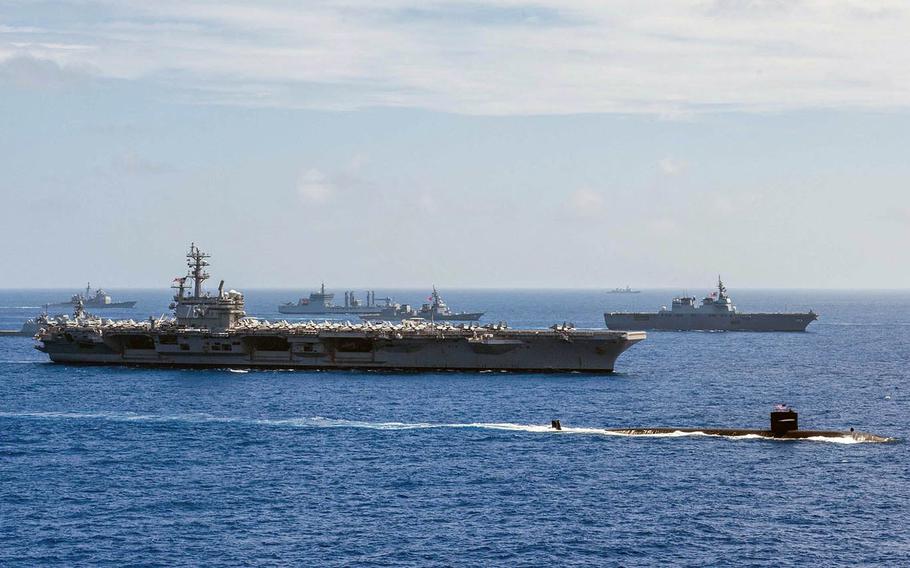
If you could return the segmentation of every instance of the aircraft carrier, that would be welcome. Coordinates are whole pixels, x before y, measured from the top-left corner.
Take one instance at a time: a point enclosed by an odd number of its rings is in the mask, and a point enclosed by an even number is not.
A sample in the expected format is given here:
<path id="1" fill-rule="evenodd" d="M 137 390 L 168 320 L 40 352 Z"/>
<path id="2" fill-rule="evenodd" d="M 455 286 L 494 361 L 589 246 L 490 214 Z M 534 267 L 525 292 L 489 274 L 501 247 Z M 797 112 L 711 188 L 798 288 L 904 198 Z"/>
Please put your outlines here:
<path id="1" fill-rule="evenodd" d="M 701 305 L 697 306 L 695 297 L 687 296 L 674 298 L 670 309 L 662 308 L 658 313 L 628 312 L 612 312 L 604 314 L 606 326 L 610 329 L 688 331 L 692 330 L 711 331 L 786 331 L 801 332 L 806 330 L 807 326 L 819 316 L 812 310 L 805 313 L 757 313 L 739 312 L 733 302 L 719 276 L 717 291 L 704 298 Z"/>
<path id="2" fill-rule="evenodd" d="M 246 317 L 243 294 L 234 290 L 224 291 L 223 280 L 215 294 L 202 292 L 209 256 L 192 244 L 187 255 L 188 275 L 175 280 L 174 316 L 144 321 L 113 321 L 86 315 L 78 305 L 74 319 L 54 322 L 38 331 L 38 348 L 56 363 L 241 368 L 369 369 L 408 370 L 464 370 L 612 372 L 618 355 L 647 336 L 642 332 L 576 329 L 565 324 L 543 329 L 511 329 L 502 323 L 491 325 L 439 323 L 407 320 L 400 323 L 309 322 L 305 323 L 272 322 Z M 187 280 L 193 280 L 192 290 L 188 290 Z"/>

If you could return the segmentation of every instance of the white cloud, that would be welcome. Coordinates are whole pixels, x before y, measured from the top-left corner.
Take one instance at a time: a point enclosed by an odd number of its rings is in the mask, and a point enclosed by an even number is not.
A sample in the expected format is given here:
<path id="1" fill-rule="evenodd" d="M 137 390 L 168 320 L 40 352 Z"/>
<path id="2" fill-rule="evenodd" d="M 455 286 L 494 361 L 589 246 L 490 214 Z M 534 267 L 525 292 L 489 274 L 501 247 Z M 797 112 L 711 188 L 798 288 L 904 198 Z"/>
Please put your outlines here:
<path id="1" fill-rule="evenodd" d="M 5 59 L 0 59 L 0 86 L 11 86 L 19 89 L 42 90 L 52 90 L 75 86 L 87 80 L 88 76 L 85 69 L 75 66 L 58 63 L 57 61 L 26 55 L 18 54 Z"/>
<path id="2" fill-rule="evenodd" d="M 127 151 L 112 157 L 110 164 L 110 171 L 115 174 L 152 175 L 171 173 L 177 170 L 175 167 L 166 163 L 153 160 L 142 155 L 135 151 Z"/>
<path id="3" fill-rule="evenodd" d="M 566 202 L 566 206 L 570 212 L 580 217 L 594 217 L 601 214 L 604 208 L 605 200 L 603 195 L 588 188 L 581 188 L 570 194 Z"/>
<path id="4" fill-rule="evenodd" d="M 297 190 L 298 194 L 303 201 L 310 203 L 322 203 L 330 199 L 335 192 L 335 187 L 328 179 L 326 175 L 317 169 L 308 169 L 299 176 L 297 186 Z"/>
<path id="5" fill-rule="evenodd" d="M 910 5 L 881 0 L 864 2 L 688 0 L 655 4 L 636 0 L 519 3 L 514 0 L 499 0 L 467 5 L 443 0 L 430 4 L 416 0 L 323 2 L 297 3 L 265 1 L 252 5 L 235 1 L 178 0 L 106 2 L 79 2 L 75 5 L 94 4 L 90 9 L 70 10 L 67 18 L 36 18 L 32 26 L 6 27 L 0 43 L 0 59 L 23 53 L 64 63 L 91 65 L 108 77 L 151 80 L 186 91 L 203 102 L 347 110 L 374 106 L 415 107 L 469 114 L 549 114 L 599 112 L 643 112 L 665 117 L 687 117 L 709 109 L 760 111 L 802 108 L 907 108 L 910 104 L 910 50 L 906 49 L 906 30 L 910 28 Z"/>
<path id="6" fill-rule="evenodd" d="M 742 191 L 736 192 L 719 192 L 708 195 L 707 198 L 710 209 L 721 215 L 742 215 L 750 217 L 749 213 L 756 210 L 758 205 L 761 200 L 761 195 L 755 192 Z"/>
<path id="7" fill-rule="evenodd" d="M 436 215 L 440 210 L 437 201 L 431 193 L 419 193 L 417 200 L 417 207 L 420 212 L 427 215 Z"/>
<path id="8" fill-rule="evenodd" d="M 658 168 L 664 175 L 673 176 L 683 173 L 687 167 L 687 163 L 685 161 L 671 157 L 665 157 L 658 162 Z"/>

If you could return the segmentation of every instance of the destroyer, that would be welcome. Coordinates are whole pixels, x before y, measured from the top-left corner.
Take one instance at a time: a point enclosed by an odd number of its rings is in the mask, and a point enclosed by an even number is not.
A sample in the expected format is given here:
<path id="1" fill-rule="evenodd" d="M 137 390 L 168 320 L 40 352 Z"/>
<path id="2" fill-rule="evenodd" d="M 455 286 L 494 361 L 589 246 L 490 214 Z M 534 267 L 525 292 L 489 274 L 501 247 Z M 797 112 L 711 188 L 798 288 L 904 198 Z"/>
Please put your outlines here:
<path id="1" fill-rule="evenodd" d="M 609 291 L 609 293 L 614 294 L 636 294 L 640 293 L 640 290 L 634 290 L 628 285 L 624 288 L 615 288 Z"/>
<path id="2" fill-rule="evenodd" d="M 432 293 L 428 299 L 432 303 L 424 303 L 419 310 L 415 310 L 406 304 L 390 304 L 384 309 L 376 313 L 361 316 L 361 319 L 369 321 L 399 321 L 416 318 L 434 321 L 477 321 L 482 317 L 484 312 L 458 312 L 452 311 L 441 297 L 434 285 Z"/>
<path id="3" fill-rule="evenodd" d="M 685 296 L 673 299 L 671 309 L 662 308 L 658 313 L 646 313 L 612 312 L 604 314 L 606 326 L 610 329 L 655 330 L 765 331 L 805 331 L 806 327 L 819 316 L 811 310 L 806 313 L 753 313 L 739 312 L 733 304 L 721 279 L 718 277 L 718 290 L 702 300 L 701 306 L 696 306 L 696 297 Z"/>
<path id="4" fill-rule="evenodd" d="M 85 308 L 94 309 L 133 308 L 137 302 L 133 301 L 114 302 L 111 297 L 102 289 L 97 289 L 93 295 L 91 292 L 90 282 L 86 287 L 85 293 L 78 293 L 73 295 L 69 301 L 49 305 L 57 307 L 64 306 L 70 306 L 75 307 L 80 301 Z"/>
<path id="5" fill-rule="evenodd" d="M 367 298 L 365 304 L 358 299 L 353 291 L 345 291 L 344 305 L 334 305 L 334 293 L 326 293 L 324 282 L 319 291 L 311 293 L 308 298 L 300 298 L 296 303 L 288 302 L 277 307 L 280 314 L 326 315 L 353 315 L 375 313 L 380 310 L 392 306 L 392 298 L 381 298 L 378 304 L 374 292 L 369 290 L 366 294 Z"/>
<path id="6" fill-rule="evenodd" d="M 53 362 L 68 363 L 277 368 L 348 369 L 569 371 L 612 372 L 616 358 L 625 350 L 646 336 L 641 332 L 576 329 L 568 324 L 544 329 L 509 329 L 504 323 L 483 326 L 407 321 L 398 324 L 348 323 L 296 323 L 263 321 L 245 316 L 243 294 L 234 290 L 224 292 L 222 281 L 216 294 L 203 293 L 202 284 L 207 278 L 208 255 L 191 245 L 188 257 L 189 275 L 175 280 L 174 317 L 142 321 L 112 321 L 86 316 L 78 307 L 75 320 L 53 323 L 38 333 L 38 349 L 48 354 Z M 193 280 L 192 291 L 187 290 L 187 280 Z"/>

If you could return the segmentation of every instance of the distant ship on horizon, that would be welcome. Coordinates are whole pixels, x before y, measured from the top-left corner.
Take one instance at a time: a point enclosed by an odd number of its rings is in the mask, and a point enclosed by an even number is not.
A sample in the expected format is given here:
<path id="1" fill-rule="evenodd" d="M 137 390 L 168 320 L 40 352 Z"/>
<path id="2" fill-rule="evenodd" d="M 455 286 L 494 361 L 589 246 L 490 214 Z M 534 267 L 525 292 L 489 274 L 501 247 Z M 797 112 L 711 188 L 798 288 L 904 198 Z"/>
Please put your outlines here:
<path id="1" fill-rule="evenodd" d="M 633 290 L 628 284 L 625 288 L 621 288 L 617 287 L 609 291 L 609 293 L 616 294 L 637 294 L 641 292 L 640 290 Z"/>

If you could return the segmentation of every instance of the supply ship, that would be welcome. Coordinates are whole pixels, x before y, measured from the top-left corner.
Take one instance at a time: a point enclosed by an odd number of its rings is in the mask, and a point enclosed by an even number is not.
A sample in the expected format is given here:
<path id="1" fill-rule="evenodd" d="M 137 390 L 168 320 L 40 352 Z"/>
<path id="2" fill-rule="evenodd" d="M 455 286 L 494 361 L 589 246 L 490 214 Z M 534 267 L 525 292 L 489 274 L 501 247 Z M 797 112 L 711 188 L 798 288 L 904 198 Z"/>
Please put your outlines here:
<path id="1" fill-rule="evenodd" d="M 658 313 L 612 312 L 604 314 L 606 326 L 610 329 L 687 331 L 691 330 L 714 331 L 805 331 L 808 325 L 819 317 L 812 309 L 805 313 L 757 313 L 739 312 L 733 302 L 719 276 L 717 291 L 704 298 L 701 305 L 697 306 L 695 297 L 687 296 L 673 298 L 671 309 L 662 308 Z"/>
<path id="2" fill-rule="evenodd" d="M 272 322 L 246 317 L 243 294 L 234 290 L 224 291 L 224 280 L 215 294 L 203 292 L 202 284 L 210 275 L 205 271 L 209 257 L 193 244 L 187 255 L 188 275 L 175 280 L 174 316 L 144 321 L 112 321 L 86 315 L 79 304 L 73 320 L 52 322 L 37 333 L 38 348 L 56 363 L 241 368 L 444 370 L 559 371 L 612 372 L 618 355 L 647 336 L 642 332 L 577 329 L 567 323 L 544 329 L 511 329 L 503 323 L 489 325 L 436 323 L 414 320 L 392 323 L 308 322 L 302 323 Z M 189 291 L 187 280 L 193 280 Z"/>
<path id="3" fill-rule="evenodd" d="M 374 291 L 367 291 L 366 296 L 366 304 L 357 298 L 353 291 L 345 291 L 344 305 L 334 305 L 335 294 L 325 292 L 325 286 L 323 282 L 319 291 L 310 293 L 309 298 L 300 298 L 296 303 L 290 302 L 278 306 L 279 313 L 286 314 L 321 315 L 353 315 L 374 313 L 393 306 L 391 298 L 382 298 L 377 302 Z"/>
<path id="4" fill-rule="evenodd" d="M 73 295 L 69 301 L 52 304 L 49 305 L 55 307 L 68 306 L 75 307 L 80 301 L 84 308 L 97 309 L 109 309 L 120 308 L 122 309 L 133 308 L 137 302 L 133 301 L 114 302 L 111 296 L 106 293 L 103 289 L 98 289 L 92 295 L 90 283 L 88 283 L 84 293 L 78 293 Z"/>

